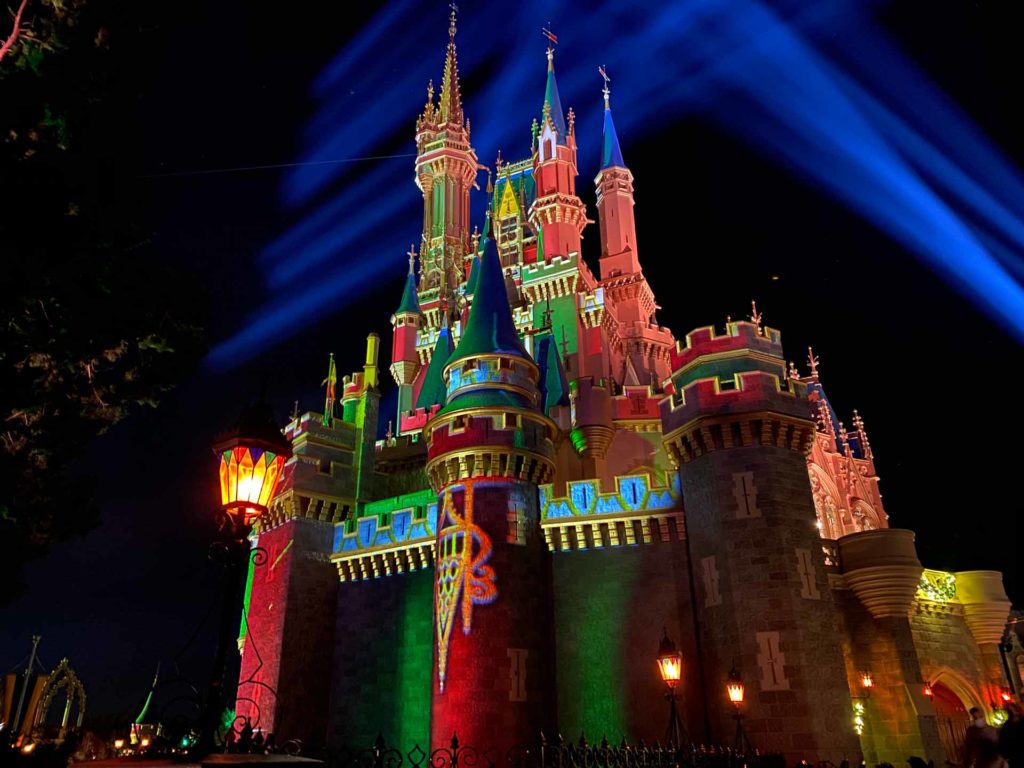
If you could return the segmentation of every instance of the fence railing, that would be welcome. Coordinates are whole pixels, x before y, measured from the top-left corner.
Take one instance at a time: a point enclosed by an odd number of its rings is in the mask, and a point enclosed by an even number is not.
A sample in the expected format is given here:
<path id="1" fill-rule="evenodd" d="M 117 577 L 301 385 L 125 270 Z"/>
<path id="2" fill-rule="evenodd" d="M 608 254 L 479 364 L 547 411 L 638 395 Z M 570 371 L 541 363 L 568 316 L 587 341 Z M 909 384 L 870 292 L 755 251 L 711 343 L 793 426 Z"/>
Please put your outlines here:
<path id="1" fill-rule="evenodd" d="M 513 748 L 505 750 L 482 749 L 474 745 L 462 744 L 454 735 L 449 745 L 428 751 L 416 744 L 409 751 L 390 746 L 380 736 L 372 747 L 356 750 L 343 749 L 326 756 L 330 768 L 785 768 L 785 761 L 780 754 L 741 753 L 730 749 L 692 745 L 677 747 L 670 745 L 619 742 L 616 746 L 605 740 L 591 745 L 582 736 L 577 742 L 567 742 L 559 737 L 551 740 L 540 737 L 534 745 Z"/>

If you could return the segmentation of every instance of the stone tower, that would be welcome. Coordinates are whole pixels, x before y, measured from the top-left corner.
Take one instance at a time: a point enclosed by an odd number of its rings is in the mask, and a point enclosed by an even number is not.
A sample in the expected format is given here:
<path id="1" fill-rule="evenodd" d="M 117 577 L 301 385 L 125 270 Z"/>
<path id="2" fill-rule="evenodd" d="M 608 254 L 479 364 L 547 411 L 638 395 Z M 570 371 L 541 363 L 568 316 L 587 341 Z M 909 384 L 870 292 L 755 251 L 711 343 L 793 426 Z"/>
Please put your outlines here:
<path id="1" fill-rule="evenodd" d="M 726 334 L 718 337 L 711 327 L 693 331 L 673 355 L 670 395 L 661 405 L 666 448 L 680 468 L 682 494 L 697 593 L 696 605 L 713 740 L 723 740 L 731 733 L 727 704 L 720 693 L 731 667 L 738 668 L 747 684 L 746 729 L 761 749 L 783 751 L 789 760 L 855 759 L 860 749 L 853 727 L 851 700 L 837 626 L 837 615 L 825 568 L 805 459 L 816 431 L 804 386 L 787 377 L 778 331 L 762 327 L 755 315 L 755 322 L 729 323 Z"/>
<path id="2" fill-rule="evenodd" d="M 553 722 L 551 682 L 552 637 L 549 558 L 539 523 L 538 484 L 549 482 L 553 474 L 553 440 L 557 427 L 539 408 L 539 369 L 520 342 L 512 318 L 495 243 L 488 234 L 466 329 L 445 368 L 447 401 L 424 428 L 428 449 L 427 474 L 438 501 L 434 597 L 434 667 L 432 676 L 431 741 L 434 747 L 447 745 L 455 731 L 463 744 L 502 750 L 531 744 Z"/>

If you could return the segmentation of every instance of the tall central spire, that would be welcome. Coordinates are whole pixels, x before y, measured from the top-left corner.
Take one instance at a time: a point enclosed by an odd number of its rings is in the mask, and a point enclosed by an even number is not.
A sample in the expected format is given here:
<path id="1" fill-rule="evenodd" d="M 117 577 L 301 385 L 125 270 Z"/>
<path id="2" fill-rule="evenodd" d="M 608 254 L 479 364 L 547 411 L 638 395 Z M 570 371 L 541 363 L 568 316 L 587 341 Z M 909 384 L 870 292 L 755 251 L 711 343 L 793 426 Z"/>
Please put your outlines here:
<path id="1" fill-rule="evenodd" d="M 454 5 L 450 14 L 449 37 L 439 105 L 442 123 L 462 123 L 463 119 L 455 40 L 456 30 L 456 11 Z"/>

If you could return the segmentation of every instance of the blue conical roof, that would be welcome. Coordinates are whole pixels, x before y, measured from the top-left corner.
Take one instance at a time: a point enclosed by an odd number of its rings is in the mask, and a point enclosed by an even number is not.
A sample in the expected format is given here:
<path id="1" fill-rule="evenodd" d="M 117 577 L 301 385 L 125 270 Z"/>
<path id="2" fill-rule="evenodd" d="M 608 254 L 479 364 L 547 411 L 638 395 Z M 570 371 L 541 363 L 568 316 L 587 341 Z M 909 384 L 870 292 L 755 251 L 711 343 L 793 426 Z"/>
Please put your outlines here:
<path id="1" fill-rule="evenodd" d="M 604 113 L 602 154 L 601 163 L 601 169 L 612 167 L 626 167 L 622 155 L 610 108 L 606 106 Z"/>
<path id="2" fill-rule="evenodd" d="M 453 350 L 453 346 L 446 320 L 442 325 L 416 402 L 414 407 L 428 409 L 435 405 L 443 405 L 446 399 L 447 391 L 443 373 Z"/>

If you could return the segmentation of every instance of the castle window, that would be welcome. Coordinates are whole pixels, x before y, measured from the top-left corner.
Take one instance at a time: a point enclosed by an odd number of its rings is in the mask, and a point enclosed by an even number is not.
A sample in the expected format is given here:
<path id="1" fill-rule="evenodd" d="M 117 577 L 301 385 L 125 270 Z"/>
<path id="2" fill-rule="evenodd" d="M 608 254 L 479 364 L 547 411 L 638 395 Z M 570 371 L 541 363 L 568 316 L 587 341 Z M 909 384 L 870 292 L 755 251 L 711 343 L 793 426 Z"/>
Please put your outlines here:
<path id="1" fill-rule="evenodd" d="M 318 469 L 321 474 L 331 474 L 332 470 L 332 461 L 328 458 L 322 458 L 319 463 Z"/>

